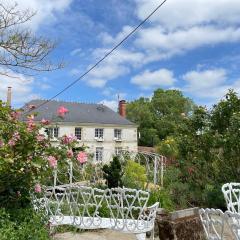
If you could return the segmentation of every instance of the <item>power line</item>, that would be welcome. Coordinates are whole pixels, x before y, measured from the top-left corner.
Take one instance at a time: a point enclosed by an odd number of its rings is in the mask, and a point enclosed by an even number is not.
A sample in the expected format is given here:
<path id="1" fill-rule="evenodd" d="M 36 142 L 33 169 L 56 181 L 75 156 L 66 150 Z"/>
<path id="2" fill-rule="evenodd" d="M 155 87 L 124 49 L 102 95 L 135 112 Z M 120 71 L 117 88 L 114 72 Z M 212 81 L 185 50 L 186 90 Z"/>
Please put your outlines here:
<path id="1" fill-rule="evenodd" d="M 46 104 L 60 95 L 74 85 L 84 77 L 95 68 L 102 62 L 111 54 L 124 42 L 140 28 L 155 12 L 168 0 L 164 0 L 142 21 L 128 34 L 117 44 L 108 52 L 99 60 L 91 67 L 85 72 L 81 75 L 75 80 L 59 92 L 50 98 L 39 105 L 33 110 L 35 110 L 42 106 Z M 25 112 L 25 114 L 26 114 L 32 111 L 32 110 Z"/>

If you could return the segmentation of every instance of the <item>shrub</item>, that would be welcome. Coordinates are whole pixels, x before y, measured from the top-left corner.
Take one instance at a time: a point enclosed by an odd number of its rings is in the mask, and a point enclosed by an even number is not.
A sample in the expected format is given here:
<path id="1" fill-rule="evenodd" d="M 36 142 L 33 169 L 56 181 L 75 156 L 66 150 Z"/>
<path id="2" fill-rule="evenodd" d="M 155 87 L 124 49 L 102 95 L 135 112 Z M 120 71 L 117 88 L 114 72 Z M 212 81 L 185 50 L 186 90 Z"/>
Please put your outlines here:
<path id="1" fill-rule="evenodd" d="M 171 199 L 169 192 L 165 189 L 159 189 L 161 190 L 156 190 L 151 192 L 148 203 L 149 205 L 153 205 L 154 203 L 158 202 L 160 203 L 160 207 L 165 209 L 169 211 L 175 210 L 174 209 L 174 204 L 172 200 Z"/>
<path id="2" fill-rule="evenodd" d="M 52 171 L 57 165 L 60 167 L 67 164 L 67 160 L 77 160 L 79 164 L 83 165 L 86 161 L 86 155 L 82 150 L 79 152 L 72 152 L 77 142 L 74 136 L 63 136 L 60 140 L 60 146 L 56 148 L 50 145 L 49 139 L 45 137 L 45 135 L 40 133 L 40 129 L 45 128 L 49 123 L 49 121 L 44 119 L 40 122 L 33 121 L 37 113 L 33 113 L 26 117 L 21 116 L 22 112 L 14 110 L 9 107 L 4 103 L 0 101 L 0 175 L 0 207 L 9 208 L 13 208 L 26 207 L 30 202 L 30 197 L 29 192 L 36 186 L 35 190 L 41 191 L 41 184 L 53 184 Z M 22 119 L 26 118 L 26 121 L 20 121 L 20 116 Z M 64 178 L 68 177 L 66 173 Z"/>
<path id="3" fill-rule="evenodd" d="M 6 211 L 4 208 L 0 208 L 0 239 L 3 240 L 45 240 L 50 239 L 48 232 L 48 230 L 45 225 L 43 219 L 42 215 L 37 214 L 31 209 L 14 209 L 14 211 Z"/>
<path id="4" fill-rule="evenodd" d="M 123 183 L 125 187 L 141 189 L 144 189 L 144 186 L 147 181 L 147 178 L 146 171 L 145 167 L 136 162 L 132 161 L 133 160 L 128 160 L 125 167 L 123 177 Z"/>
<path id="5" fill-rule="evenodd" d="M 121 164 L 118 157 L 116 156 L 114 156 L 112 161 L 111 161 L 109 165 L 105 164 L 102 169 L 104 173 L 103 172 L 103 176 L 106 181 L 109 188 L 122 187 L 122 169 Z"/>

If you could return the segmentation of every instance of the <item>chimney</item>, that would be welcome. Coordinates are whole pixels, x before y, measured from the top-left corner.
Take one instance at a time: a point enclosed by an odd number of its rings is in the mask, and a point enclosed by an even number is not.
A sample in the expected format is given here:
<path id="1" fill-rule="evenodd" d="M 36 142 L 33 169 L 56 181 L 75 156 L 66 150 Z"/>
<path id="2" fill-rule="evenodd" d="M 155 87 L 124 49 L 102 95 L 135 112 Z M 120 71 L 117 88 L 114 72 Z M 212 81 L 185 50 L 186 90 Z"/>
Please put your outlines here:
<path id="1" fill-rule="evenodd" d="M 119 113 L 122 117 L 126 118 L 126 106 L 127 104 L 125 100 L 120 100 L 119 103 L 119 108 L 118 106 Z"/>
<path id="2" fill-rule="evenodd" d="M 12 87 L 8 87 L 7 94 L 7 105 L 10 106 L 11 106 L 11 102 L 12 98 L 11 100 L 12 96 Z"/>

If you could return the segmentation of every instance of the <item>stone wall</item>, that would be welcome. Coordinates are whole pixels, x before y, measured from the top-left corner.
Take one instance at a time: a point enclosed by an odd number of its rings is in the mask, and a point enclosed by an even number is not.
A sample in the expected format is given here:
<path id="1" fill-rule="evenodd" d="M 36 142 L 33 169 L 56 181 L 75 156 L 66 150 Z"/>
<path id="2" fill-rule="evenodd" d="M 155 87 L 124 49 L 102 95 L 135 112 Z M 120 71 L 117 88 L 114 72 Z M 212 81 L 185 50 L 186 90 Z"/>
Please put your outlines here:
<path id="1" fill-rule="evenodd" d="M 166 213 L 162 210 L 158 212 L 156 220 L 156 230 L 158 233 L 160 240 L 204 240 L 205 238 L 203 229 L 199 216 L 198 212 L 198 208 L 193 208 L 191 209 L 187 209 L 173 212 L 168 214 Z"/>

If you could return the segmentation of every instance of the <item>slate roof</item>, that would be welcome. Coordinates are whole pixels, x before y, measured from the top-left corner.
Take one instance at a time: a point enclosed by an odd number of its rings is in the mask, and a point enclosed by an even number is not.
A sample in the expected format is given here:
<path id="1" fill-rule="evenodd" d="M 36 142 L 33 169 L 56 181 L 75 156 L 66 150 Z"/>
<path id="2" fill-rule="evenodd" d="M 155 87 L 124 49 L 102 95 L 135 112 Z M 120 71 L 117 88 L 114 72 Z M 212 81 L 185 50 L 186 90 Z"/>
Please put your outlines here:
<path id="1" fill-rule="evenodd" d="M 101 124 L 124 125 L 135 125 L 135 124 L 124 118 L 117 113 L 112 110 L 108 107 L 102 104 L 91 104 L 71 102 L 57 101 L 53 100 L 35 110 L 32 110 L 32 112 L 36 112 L 38 113 L 35 119 L 37 122 L 44 118 L 49 120 L 53 122 L 63 122 L 76 123 L 97 124 Z M 33 105 L 37 106 L 43 103 L 46 100 L 32 100 L 23 106 L 24 112 L 29 110 L 28 106 Z M 57 109 L 61 106 L 63 106 L 69 110 L 63 119 L 57 117 Z M 26 120 L 25 118 L 21 120 Z"/>

